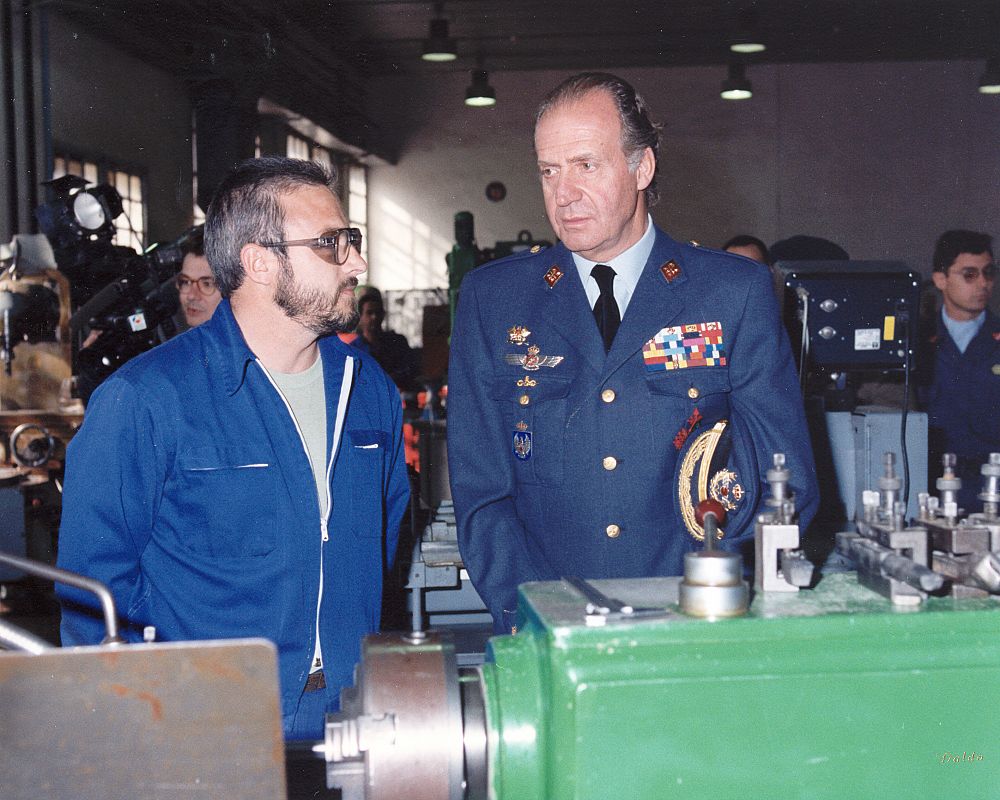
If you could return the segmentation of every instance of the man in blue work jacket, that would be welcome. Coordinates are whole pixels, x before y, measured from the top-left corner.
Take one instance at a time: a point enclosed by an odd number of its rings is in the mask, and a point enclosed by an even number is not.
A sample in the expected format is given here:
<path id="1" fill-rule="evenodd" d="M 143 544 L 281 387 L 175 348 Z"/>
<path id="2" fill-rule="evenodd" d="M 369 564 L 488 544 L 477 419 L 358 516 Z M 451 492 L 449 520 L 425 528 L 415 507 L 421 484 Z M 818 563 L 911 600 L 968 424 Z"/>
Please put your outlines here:
<path id="1" fill-rule="evenodd" d="M 928 336 L 924 377 L 932 475 L 940 471 L 942 454 L 950 452 L 956 456 L 956 475 L 962 482 L 957 503 L 968 512 L 982 511 L 982 504 L 976 497 L 982 490 L 981 468 L 992 452 L 1000 452 L 1000 319 L 987 308 L 996 281 L 996 269 L 992 249 L 992 238 L 987 234 L 964 230 L 950 230 L 941 235 L 934 247 L 932 280 L 942 296 L 941 309 Z"/>
<path id="2" fill-rule="evenodd" d="M 288 739 L 321 739 L 325 712 L 338 708 L 340 687 L 350 684 L 362 636 L 379 628 L 382 576 L 394 557 L 399 524 L 408 498 L 401 434 L 401 406 L 398 391 L 373 359 L 341 343 L 334 333 L 353 329 L 358 319 L 353 287 L 367 267 L 359 252 L 361 231 L 348 227 L 329 172 L 312 162 L 267 157 L 242 163 L 223 181 L 206 216 L 206 252 L 223 299 L 210 320 L 121 367 L 94 393 L 81 429 L 68 447 L 58 565 L 105 582 L 113 592 L 128 639 L 140 640 L 144 626 L 155 626 L 157 641 L 265 637 L 277 645 L 284 732 Z M 99 643 L 105 631 L 91 598 L 61 585 L 63 645 Z"/>
<path id="3" fill-rule="evenodd" d="M 466 276 L 460 292 L 449 367 L 448 464 L 464 562 L 499 631 L 512 628 L 518 584 L 572 575 L 587 578 L 680 575 L 685 551 L 700 548 L 704 532 L 692 513 L 698 501 L 711 495 L 728 510 L 721 547 L 738 550 L 752 534 L 754 519 L 774 452 L 785 453 L 803 524 L 813 516 L 817 501 L 815 473 L 790 347 L 781 325 L 767 268 L 748 259 L 673 241 L 653 224 L 647 210 L 656 197 L 658 131 L 633 88 L 615 76 L 587 72 L 563 82 L 542 103 L 535 124 L 535 146 L 547 216 L 561 243 L 482 266 Z"/>

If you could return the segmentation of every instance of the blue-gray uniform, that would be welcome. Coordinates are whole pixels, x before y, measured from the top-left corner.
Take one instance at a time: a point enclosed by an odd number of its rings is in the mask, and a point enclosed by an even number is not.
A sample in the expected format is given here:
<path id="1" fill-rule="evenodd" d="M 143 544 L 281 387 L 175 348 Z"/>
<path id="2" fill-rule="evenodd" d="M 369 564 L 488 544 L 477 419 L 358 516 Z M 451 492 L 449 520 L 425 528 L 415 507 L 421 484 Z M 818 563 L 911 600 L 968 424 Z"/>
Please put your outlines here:
<path id="1" fill-rule="evenodd" d="M 515 256 L 475 269 L 462 284 L 451 348 L 448 421 L 449 466 L 461 552 L 474 584 L 492 613 L 498 631 L 510 628 L 519 583 L 573 575 L 587 578 L 680 575 L 685 552 L 701 547 L 678 492 L 678 477 L 694 464 L 684 455 L 722 420 L 728 420 L 728 461 L 711 473 L 712 494 L 730 508 L 722 546 L 737 550 L 753 532 L 755 513 L 775 451 L 786 453 L 803 525 L 810 521 L 818 501 L 815 472 L 792 355 L 779 316 L 767 268 L 745 258 L 675 242 L 657 228 L 655 242 L 607 356 L 571 254 L 564 246 Z"/>
<path id="2" fill-rule="evenodd" d="M 1000 318 L 987 310 L 983 325 L 962 354 L 959 350 L 938 313 L 936 331 L 929 340 L 933 350 L 926 407 L 931 444 L 932 469 L 938 466 L 940 455 L 947 451 L 957 456 L 956 474 L 962 479 L 962 488 L 958 499 L 959 505 L 968 511 L 981 510 L 981 505 L 975 496 L 982 491 L 981 465 L 987 461 L 990 452 L 1000 451 Z"/>

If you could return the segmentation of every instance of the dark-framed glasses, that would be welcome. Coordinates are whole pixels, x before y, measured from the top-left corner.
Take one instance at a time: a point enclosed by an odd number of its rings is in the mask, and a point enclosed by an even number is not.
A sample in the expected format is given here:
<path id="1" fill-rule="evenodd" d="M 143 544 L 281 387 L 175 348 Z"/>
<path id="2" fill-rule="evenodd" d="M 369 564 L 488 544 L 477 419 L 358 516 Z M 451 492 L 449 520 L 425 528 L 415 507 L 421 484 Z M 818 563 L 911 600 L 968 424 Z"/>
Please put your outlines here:
<path id="1" fill-rule="evenodd" d="M 987 282 L 996 280 L 997 268 L 995 264 L 989 264 L 981 269 L 974 267 L 967 267 L 956 270 L 965 282 L 970 284 L 976 282 L 981 275 Z"/>
<path id="2" fill-rule="evenodd" d="M 176 276 L 175 280 L 175 284 L 179 292 L 186 291 L 192 289 L 196 286 L 202 295 L 209 295 L 213 293 L 218 289 L 214 278 L 210 276 L 206 276 L 198 278 L 190 278 L 181 274 Z"/>
<path id="3" fill-rule="evenodd" d="M 324 250 L 332 254 L 335 265 L 342 265 L 349 257 L 351 246 L 360 251 L 363 237 L 360 228 L 338 228 L 327 235 L 311 239 L 306 239 L 263 243 L 259 243 L 261 247 L 273 248 L 287 246 L 304 246 L 319 250 Z"/>

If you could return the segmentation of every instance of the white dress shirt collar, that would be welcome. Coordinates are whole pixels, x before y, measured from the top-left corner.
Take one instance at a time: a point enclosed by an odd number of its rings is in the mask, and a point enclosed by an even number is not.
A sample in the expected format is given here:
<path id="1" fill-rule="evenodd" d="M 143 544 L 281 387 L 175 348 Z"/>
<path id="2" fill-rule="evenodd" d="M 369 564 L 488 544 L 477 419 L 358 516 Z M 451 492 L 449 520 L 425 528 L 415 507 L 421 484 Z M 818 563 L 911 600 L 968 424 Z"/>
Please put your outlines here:
<path id="1" fill-rule="evenodd" d="M 591 261 L 576 253 L 571 253 L 592 309 L 599 296 L 600 291 L 596 281 L 591 275 L 592 267 L 598 263 L 606 264 L 614 269 L 616 274 L 613 286 L 615 297 L 622 318 L 624 318 L 626 309 L 655 243 L 655 230 L 651 216 L 647 214 L 646 230 L 641 238 L 633 245 L 611 260 L 600 262 Z"/>

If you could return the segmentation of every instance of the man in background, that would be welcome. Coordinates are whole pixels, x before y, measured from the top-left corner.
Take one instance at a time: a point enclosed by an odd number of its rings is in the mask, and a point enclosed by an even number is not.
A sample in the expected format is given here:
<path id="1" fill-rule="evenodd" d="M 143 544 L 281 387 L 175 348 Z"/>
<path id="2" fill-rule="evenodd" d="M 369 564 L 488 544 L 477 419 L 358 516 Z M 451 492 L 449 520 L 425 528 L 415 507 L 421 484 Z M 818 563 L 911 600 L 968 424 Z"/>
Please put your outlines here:
<path id="1" fill-rule="evenodd" d="M 392 379 L 401 391 L 411 391 L 415 389 L 418 369 L 416 356 L 403 335 L 383 328 L 386 313 L 382 293 L 374 287 L 367 287 L 362 290 L 358 299 L 359 321 L 357 332 L 358 336 L 351 343 L 356 347 L 370 353 Z"/>
<path id="2" fill-rule="evenodd" d="M 982 510 L 976 495 L 982 491 L 981 467 L 991 452 L 1000 452 L 1000 319 L 987 308 L 995 286 L 996 272 L 991 238 L 988 234 L 964 230 L 948 230 L 939 237 L 934 248 L 932 281 L 942 297 L 941 309 L 925 342 L 928 370 L 923 377 L 923 391 L 928 417 L 930 448 L 930 475 L 940 474 L 942 453 L 953 453 L 956 457 L 956 475 L 963 480 L 958 502 L 968 512 Z"/>
<path id="3" fill-rule="evenodd" d="M 222 298 L 204 251 L 204 234 L 203 227 L 198 227 L 189 236 L 181 269 L 176 278 L 176 283 L 180 304 L 187 327 L 195 327 L 210 319 Z"/>
<path id="4" fill-rule="evenodd" d="M 770 258 L 767 246 L 759 239 L 750 235 L 738 235 L 727 241 L 723 246 L 724 251 L 733 253 L 744 256 L 763 264 L 770 266 Z"/>

